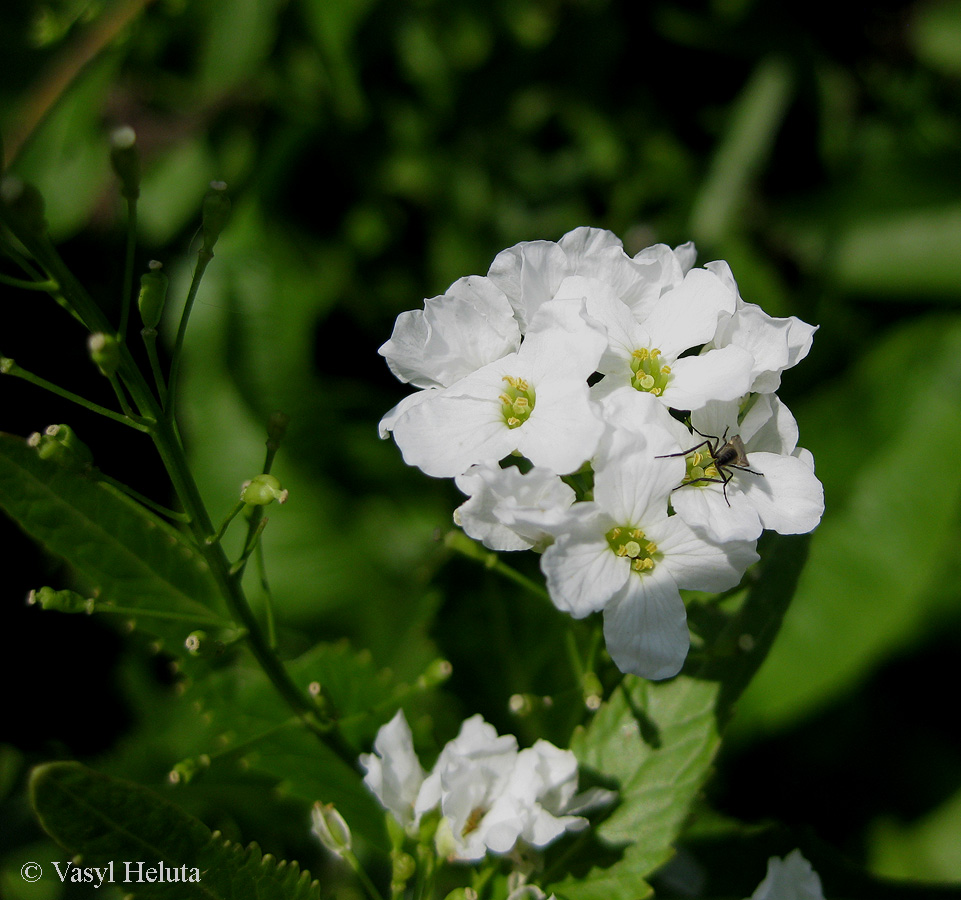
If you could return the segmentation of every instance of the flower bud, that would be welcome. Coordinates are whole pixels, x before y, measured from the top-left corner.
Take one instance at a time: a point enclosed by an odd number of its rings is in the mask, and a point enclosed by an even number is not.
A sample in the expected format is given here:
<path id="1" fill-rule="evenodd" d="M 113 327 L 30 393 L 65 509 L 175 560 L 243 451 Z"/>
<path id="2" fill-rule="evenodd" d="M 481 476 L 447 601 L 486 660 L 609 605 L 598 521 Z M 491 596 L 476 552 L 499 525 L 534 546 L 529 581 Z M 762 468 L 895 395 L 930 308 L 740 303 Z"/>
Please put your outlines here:
<path id="1" fill-rule="evenodd" d="M 261 474 L 244 484 L 241 494 L 241 500 L 245 503 L 252 506 L 267 506 L 275 500 L 282 504 L 286 502 L 288 497 L 288 490 L 282 489 L 278 478 L 268 474 Z"/>
<path id="2" fill-rule="evenodd" d="M 156 328 L 160 321 L 165 304 L 168 285 L 168 277 L 162 270 L 162 263 L 153 259 L 148 265 L 149 271 L 141 276 L 141 285 L 138 300 L 138 307 L 143 324 L 147 328 Z"/>
<path id="3" fill-rule="evenodd" d="M 316 802 L 312 811 L 312 832 L 328 850 L 337 855 L 342 856 L 351 850 L 352 838 L 350 830 L 346 822 L 332 804 L 323 804 Z"/>
<path id="4" fill-rule="evenodd" d="M 210 189 L 205 196 L 202 206 L 202 222 L 203 244 L 201 252 L 213 255 L 213 248 L 228 220 L 231 206 L 230 200 L 226 193 L 226 184 L 220 180 L 210 183 Z"/>
<path id="5" fill-rule="evenodd" d="M 136 145 L 136 135 L 132 127 L 123 126 L 113 131 L 110 137 L 111 148 L 110 157 L 112 166 L 121 183 L 121 194 L 128 199 L 136 199 L 140 192 L 140 164 L 139 155 Z"/>
<path id="6" fill-rule="evenodd" d="M 168 774 L 168 779 L 171 784 L 189 783 L 199 774 L 210 767 L 210 758 L 207 754 L 203 754 L 195 759 L 188 758 L 178 762 Z"/>
<path id="7" fill-rule="evenodd" d="M 31 590 L 27 599 L 28 605 L 40 605 L 43 610 L 53 610 L 66 613 L 92 613 L 94 608 L 94 599 L 86 598 L 76 592 L 69 590 L 57 591 L 50 587 L 45 586 L 37 590 Z"/>
<path id="8" fill-rule="evenodd" d="M 28 444 L 36 449 L 41 459 L 54 461 L 70 470 L 79 471 L 89 467 L 93 461 L 93 455 L 89 447 L 80 440 L 70 426 L 63 424 L 47 426 L 43 434 L 35 433 L 28 438 Z"/>
<path id="9" fill-rule="evenodd" d="M 103 375 L 109 378 L 114 376 L 120 364 L 120 347 L 117 338 L 107 333 L 98 332 L 90 335 L 88 339 L 88 348 L 92 359 Z"/>
<path id="10" fill-rule="evenodd" d="M 392 853 L 392 881 L 403 885 L 416 873 L 416 863 L 413 857 L 409 854 L 405 852 Z"/>
<path id="11" fill-rule="evenodd" d="M 440 685 L 447 681 L 452 673 L 452 665 L 447 659 L 438 659 L 433 661 L 421 675 L 418 679 L 417 683 L 420 688 L 432 688 Z"/>
<path id="12" fill-rule="evenodd" d="M 33 234 L 38 235 L 45 233 L 47 226 L 45 218 L 45 204 L 42 196 L 37 188 L 12 175 L 3 178 L 0 182 L 0 199 L 16 219 L 19 225 Z"/>

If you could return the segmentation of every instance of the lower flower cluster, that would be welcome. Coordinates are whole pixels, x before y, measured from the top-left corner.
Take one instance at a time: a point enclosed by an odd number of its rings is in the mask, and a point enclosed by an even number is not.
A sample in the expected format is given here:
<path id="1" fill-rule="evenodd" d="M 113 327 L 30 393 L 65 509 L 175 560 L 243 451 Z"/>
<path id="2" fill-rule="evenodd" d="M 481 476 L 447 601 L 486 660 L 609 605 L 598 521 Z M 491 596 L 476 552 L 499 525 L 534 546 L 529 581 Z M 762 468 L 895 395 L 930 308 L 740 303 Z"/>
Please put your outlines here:
<path id="1" fill-rule="evenodd" d="M 508 854 L 520 843 L 538 849 L 547 846 L 566 832 L 580 831 L 589 825 L 581 813 L 614 800 L 610 791 L 595 789 L 577 795 L 577 763 L 573 754 L 541 739 L 528 749 L 520 749 L 513 735 L 502 736 L 478 714 L 463 722 L 458 736 L 445 745 L 430 773 L 425 773 L 414 750 L 411 730 L 401 710 L 377 732 L 373 753 L 361 755 L 360 762 L 366 773 L 364 782 L 407 834 L 416 837 L 424 820 L 439 813 L 434 839 L 439 856 L 453 860 L 480 861 L 487 853 Z"/>
<path id="2" fill-rule="evenodd" d="M 823 493 L 810 452 L 798 447 L 797 422 L 776 394 L 782 373 L 807 355 L 816 329 L 796 318 L 774 318 L 742 299 L 726 262 L 694 268 L 694 245 L 650 247 L 631 257 L 611 232 L 580 227 L 556 242 L 524 242 L 497 255 L 487 275 L 462 278 L 419 310 L 402 313 L 381 352 L 396 376 L 418 388 L 381 420 L 381 436 L 393 435 L 406 461 L 434 477 L 451 477 L 469 498 L 454 514 L 456 524 L 492 550 L 537 550 L 554 605 L 578 618 L 602 611 L 607 648 L 620 670 L 656 680 L 673 676 L 683 667 L 690 641 L 680 589 L 721 592 L 737 585 L 756 557 L 755 543 L 764 528 L 790 534 L 813 530 L 823 513 Z"/>

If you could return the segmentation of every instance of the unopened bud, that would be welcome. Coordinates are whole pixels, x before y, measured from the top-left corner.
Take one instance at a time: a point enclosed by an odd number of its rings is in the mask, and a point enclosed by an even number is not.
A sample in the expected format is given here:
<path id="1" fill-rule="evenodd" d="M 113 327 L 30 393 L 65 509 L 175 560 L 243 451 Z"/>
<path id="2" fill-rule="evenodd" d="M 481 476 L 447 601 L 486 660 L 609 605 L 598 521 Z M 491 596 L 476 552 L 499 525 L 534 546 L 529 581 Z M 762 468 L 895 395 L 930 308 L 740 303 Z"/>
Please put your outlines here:
<path id="1" fill-rule="evenodd" d="M 443 659 L 438 659 L 433 661 L 418 679 L 418 686 L 424 688 L 430 688 L 438 686 L 448 680 L 452 673 L 452 666 L 449 660 Z"/>
<path id="2" fill-rule="evenodd" d="M 413 857 L 409 854 L 405 852 L 392 853 L 392 881 L 403 885 L 416 873 L 416 863 Z"/>
<path id="3" fill-rule="evenodd" d="M 603 687 L 596 673 L 592 672 L 586 672 L 582 678 L 582 689 L 585 706 L 589 711 L 593 712 L 601 707 L 603 696 Z"/>
<path id="4" fill-rule="evenodd" d="M 120 364 L 121 355 L 119 342 L 115 336 L 106 333 L 98 332 L 90 335 L 88 339 L 88 348 L 92 360 L 98 367 L 102 374 L 109 378 L 114 376 Z"/>
<path id="5" fill-rule="evenodd" d="M 28 438 L 28 445 L 35 447 L 41 459 L 55 461 L 69 470 L 80 471 L 90 466 L 93 461 L 93 455 L 89 447 L 80 440 L 70 426 L 63 424 L 55 424 L 47 427 L 43 434 L 35 433 Z"/>
<path id="6" fill-rule="evenodd" d="M 199 774 L 210 767 L 210 756 L 203 754 L 195 759 L 185 759 L 175 765 L 168 775 L 168 779 L 171 784 L 189 783 Z"/>
<path id="7" fill-rule="evenodd" d="M 45 216 L 45 204 L 42 196 L 37 188 L 12 175 L 3 178 L 0 182 L 0 200 L 6 206 L 16 219 L 18 224 L 31 233 L 39 235 L 45 232 L 47 227 Z"/>
<path id="8" fill-rule="evenodd" d="M 335 808 L 333 804 L 323 804 L 316 802 L 312 810 L 312 831 L 326 848 L 338 856 L 342 856 L 351 850 L 352 838 L 350 830 L 345 820 Z"/>
<path id="9" fill-rule="evenodd" d="M 478 894 L 476 890 L 470 887 L 458 887 L 445 896 L 444 900 L 478 900 Z"/>
<path id="10" fill-rule="evenodd" d="M 261 474 L 243 485 L 240 499 L 245 503 L 252 506 L 267 506 L 275 500 L 282 504 L 288 500 L 288 491 L 282 488 L 278 479 L 274 476 L 267 474 Z"/>
<path id="11" fill-rule="evenodd" d="M 162 270 L 162 265 L 159 261 L 153 260 L 148 265 L 149 271 L 141 276 L 141 285 L 138 300 L 138 307 L 143 324 L 147 328 L 156 328 L 161 319 L 165 304 L 168 286 L 168 277 Z"/>
<path id="12" fill-rule="evenodd" d="M 213 255 L 213 248 L 228 220 L 231 206 L 230 200 L 226 193 L 226 183 L 218 180 L 210 183 L 210 188 L 205 196 L 202 206 L 202 222 L 203 244 L 201 252 Z"/>
<path id="13" fill-rule="evenodd" d="M 136 135 L 132 127 L 123 126 L 113 131 L 110 137 L 111 148 L 110 157 L 112 166 L 121 183 L 121 194 L 128 199 L 136 199 L 140 192 L 140 164 L 139 155 L 136 145 Z"/>
<path id="14" fill-rule="evenodd" d="M 94 608 L 94 600 L 90 598 L 85 598 L 78 593 L 70 590 L 62 590 L 58 591 L 46 586 L 36 590 L 30 591 L 27 600 L 28 605 L 38 605 L 45 610 L 52 610 L 67 613 L 92 613 Z"/>

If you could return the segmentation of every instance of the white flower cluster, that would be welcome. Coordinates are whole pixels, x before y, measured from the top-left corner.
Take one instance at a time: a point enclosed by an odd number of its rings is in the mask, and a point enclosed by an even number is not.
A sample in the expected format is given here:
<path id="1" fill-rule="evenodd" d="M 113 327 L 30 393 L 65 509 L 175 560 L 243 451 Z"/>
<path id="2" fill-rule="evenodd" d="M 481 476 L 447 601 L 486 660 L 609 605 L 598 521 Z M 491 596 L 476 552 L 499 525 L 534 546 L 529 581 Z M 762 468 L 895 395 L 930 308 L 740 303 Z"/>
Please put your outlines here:
<path id="1" fill-rule="evenodd" d="M 804 857 L 799 849 L 795 849 L 782 859 L 775 857 L 769 857 L 767 875 L 749 900 L 825 900 L 820 878 L 811 865 Z"/>
<path id="2" fill-rule="evenodd" d="M 364 781 L 381 803 L 412 836 L 416 834 L 422 817 L 437 809 L 441 816 L 434 841 L 442 857 L 477 862 L 488 852 L 508 854 L 520 840 L 535 848 L 543 848 L 568 831 L 579 831 L 588 826 L 588 820 L 577 814 L 614 799 L 610 792 L 596 789 L 577 795 L 577 763 L 573 753 L 559 749 L 545 740 L 538 740 L 531 748 L 520 750 L 513 735 L 502 736 L 478 714 L 464 721 L 457 737 L 444 746 L 430 774 L 425 773 L 414 750 L 411 731 L 402 711 L 378 731 L 372 754 L 361 755 L 360 762 L 366 773 Z"/>
<path id="3" fill-rule="evenodd" d="M 656 245 L 630 257 L 612 232 L 580 227 L 556 242 L 523 242 L 497 255 L 487 275 L 460 278 L 445 293 L 398 317 L 391 339 L 379 349 L 397 378 L 420 388 L 383 417 L 380 436 L 393 434 L 406 462 L 435 477 L 452 477 L 469 498 L 454 515 L 467 534 L 495 550 L 538 549 L 553 603 L 578 618 L 603 610 L 606 647 L 621 670 L 657 680 L 677 674 L 687 656 L 689 637 L 680 589 L 722 591 L 735 586 L 756 557 L 755 543 L 763 529 L 802 534 L 819 524 L 824 498 L 810 453 L 798 447 L 797 422 L 775 393 L 783 371 L 807 356 L 816 329 L 796 318 L 774 318 L 741 298 L 728 265 L 719 261 L 694 269 L 695 247 Z"/>

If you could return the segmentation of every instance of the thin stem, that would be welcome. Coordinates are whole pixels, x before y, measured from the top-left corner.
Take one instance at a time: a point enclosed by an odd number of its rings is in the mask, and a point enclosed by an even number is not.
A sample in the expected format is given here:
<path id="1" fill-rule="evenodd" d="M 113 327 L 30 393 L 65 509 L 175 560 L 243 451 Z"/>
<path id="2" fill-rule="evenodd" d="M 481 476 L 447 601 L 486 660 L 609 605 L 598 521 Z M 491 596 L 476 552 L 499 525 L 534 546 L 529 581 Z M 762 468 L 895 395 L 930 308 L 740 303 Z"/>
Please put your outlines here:
<path id="1" fill-rule="evenodd" d="M 231 628 L 234 623 L 216 618 L 162 610 L 156 610 L 116 606 L 104 603 L 106 604 L 94 604 L 95 613 L 109 613 L 128 616 L 135 618 L 143 617 L 169 621 L 181 621 L 189 624 L 204 625 L 220 628 Z"/>
<path id="2" fill-rule="evenodd" d="M 475 542 L 459 531 L 454 530 L 447 533 L 444 538 L 445 545 L 450 549 L 468 558 L 480 563 L 523 588 L 541 599 L 550 601 L 550 596 L 546 588 L 504 563 L 496 553 L 484 550 Z"/>
<path id="3" fill-rule="evenodd" d="M 134 261 L 136 244 L 137 220 L 137 200 L 135 196 L 127 197 L 127 228 L 125 260 L 120 324 L 118 329 L 121 340 L 126 340 L 132 298 Z"/>
<path id="4" fill-rule="evenodd" d="M 122 411 L 127 417 L 133 419 L 137 418 L 133 410 L 128 401 L 122 385 L 116 374 L 109 377 L 110 384 L 114 391 Z"/>
<path id="5" fill-rule="evenodd" d="M 162 408 L 166 406 L 167 391 L 157 351 L 157 345 L 158 333 L 156 328 L 146 327 L 140 332 L 146 348 L 149 363 L 159 399 Z"/>
<path id="6" fill-rule="evenodd" d="M 372 900 L 384 900 L 383 896 L 368 876 L 354 853 L 348 849 L 343 849 L 341 853 L 344 859 L 355 873 L 371 899 Z"/>
<path id="7" fill-rule="evenodd" d="M 176 391 L 183 351 L 183 346 L 189 319 L 198 290 L 206 268 L 213 256 L 213 252 L 203 247 L 199 252 L 191 283 L 184 306 L 171 358 L 167 390 L 168 398 L 166 409 L 166 415 L 169 421 L 174 422 L 176 399 Z"/>
<path id="8" fill-rule="evenodd" d="M 98 470 L 97 475 L 98 480 L 105 482 L 158 514 L 169 519 L 186 524 L 190 522 L 188 514 L 169 509 L 159 504 L 127 485 Z"/>
<path id="9" fill-rule="evenodd" d="M 57 282 L 52 280 L 40 281 L 21 279 L 5 275 L 0 273 L 0 283 L 13 287 L 28 290 L 33 290 L 41 292 L 54 292 L 59 291 L 59 286 Z"/>
<path id="10" fill-rule="evenodd" d="M 149 433 L 152 420 L 147 418 L 130 416 L 118 413 L 84 398 L 22 368 L 11 359 L 6 357 L 0 357 L 0 373 L 14 376 L 49 391 L 89 410 L 126 425 L 145 433 Z"/>
<path id="11" fill-rule="evenodd" d="M 208 536 L 205 540 L 209 545 L 220 541 L 226 532 L 229 525 L 244 507 L 244 502 L 240 500 L 226 517 L 219 530 L 215 534 Z"/>
<path id="12" fill-rule="evenodd" d="M 272 593 L 267 578 L 262 541 L 257 544 L 255 553 L 261 587 L 264 593 L 265 613 L 268 641 L 272 649 L 276 651 L 277 647 L 275 616 Z"/>
<path id="13" fill-rule="evenodd" d="M 267 517 L 262 517 L 262 512 L 256 527 L 253 531 L 248 533 L 248 540 L 240 557 L 231 567 L 229 571 L 231 576 L 235 578 L 239 581 L 242 577 L 244 570 L 249 559 L 259 541 L 268 521 Z M 262 511 L 263 507 L 255 508 Z M 253 521 L 254 517 L 252 514 L 251 518 Z"/>

